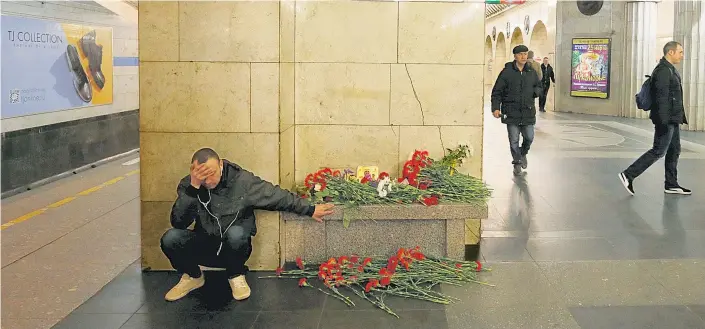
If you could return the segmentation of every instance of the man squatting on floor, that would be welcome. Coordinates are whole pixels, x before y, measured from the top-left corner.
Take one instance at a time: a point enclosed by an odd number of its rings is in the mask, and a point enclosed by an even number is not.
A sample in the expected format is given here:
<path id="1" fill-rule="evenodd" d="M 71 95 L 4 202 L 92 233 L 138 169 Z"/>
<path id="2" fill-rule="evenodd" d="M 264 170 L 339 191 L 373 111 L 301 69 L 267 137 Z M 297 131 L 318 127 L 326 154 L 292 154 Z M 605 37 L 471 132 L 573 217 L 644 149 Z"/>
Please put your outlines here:
<path id="1" fill-rule="evenodd" d="M 173 205 L 171 213 L 171 228 L 161 237 L 161 249 L 170 261 L 174 269 L 183 274 L 179 282 L 166 294 L 165 299 L 169 301 L 176 301 L 206 283 L 199 265 L 211 267 L 225 267 L 234 299 L 241 300 L 249 298 L 251 291 L 244 277 L 248 270 L 245 264 L 252 252 L 251 239 L 257 232 L 254 210 L 285 211 L 312 217 L 320 223 L 323 217 L 332 213 L 332 205 L 309 205 L 307 201 L 256 176 L 252 173 L 227 160 L 221 159 L 213 149 L 203 148 L 193 155 L 189 174 L 180 181 L 177 188 L 177 199 Z M 187 229 L 195 220 L 194 230 Z"/>

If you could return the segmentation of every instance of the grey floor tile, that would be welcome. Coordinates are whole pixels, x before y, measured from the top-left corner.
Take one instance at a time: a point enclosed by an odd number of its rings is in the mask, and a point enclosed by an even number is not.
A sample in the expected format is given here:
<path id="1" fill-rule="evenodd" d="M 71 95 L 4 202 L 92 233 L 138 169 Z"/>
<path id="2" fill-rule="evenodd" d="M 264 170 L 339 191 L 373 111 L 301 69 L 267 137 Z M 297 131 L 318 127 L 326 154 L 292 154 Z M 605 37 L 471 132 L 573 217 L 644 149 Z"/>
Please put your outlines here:
<path id="1" fill-rule="evenodd" d="M 286 328 L 309 329 L 317 329 L 321 319 L 322 311 L 320 310 L 315 310 L 311 311 L 295 311 L 273 312 L 262 311 L 253 325 L 252 329 L 273 329 Z"/>
<path id="2" fill-rule="evenodd" d="M 615 259 L 616 254 L 612 245 L 605 238 L 533 238 L 528 241 L 526 248 L 531 257 L 537 261 L 566 261 L 589 260 L 604 260 Z"/>
<path id="3" fill-rule="evenodd" d="M 135 314 L 119 329 L 143 329 L 166 328 L 217 328 L 240 329 L 246 329 L 251 328 L 258 316 L 259 312 L 212 312 L 208 313 L 163 313 Z"/>
<path id="4" fill-rule="evenodd" d="M 242 301 L 234 301 L 225 271 L 206 271 L 206 284 L 201 288 L 194 291 L 185 297 L 175 302 L 168 302 L 164 300 L 164 294 L 179 281 L 179 276 L 172 272 L 160 273 L 162 280 L 154 284 L 146 298 L 144 304 L 136 313 L 198 313 L 221 312 L 249 312 L 262 310 L 275 311 L 291 311 L 321 309 L 326 296 L 315 289 L 301 289 L 297 284 L 297 280 L 277 279 L 262 279 L 258 277 L 272 275 L 272 272 L 250 272 L 247 276 L 247 281 L 252 291 L 251 297 Z"/>
<path id="5" fill-rule="evenodd" d="M 607 238 L 614 247 L 618 259 L 673 259 L 696 258 L 705 258 L 705 231 L 686 231 L 679 227 L 669 227 L 657 231 L 653 230 L 630 231 L 624 234 L 609 236 Z"/>
<path id="6" fill-rule="evenodd" d="M 145 284 L 141 270 L 139 261 L 136 261 L 121 273 L 112 281 L 105 286 L 88 300 L 76 309 L 73 313 L 120 313 L 131 314 L 136 312 L 145 301 L 146 289 L 148 285 Z"/>
<path id="7" fill-rule="evenodd" d="M 539 262 L 538 266 L 546 277 L 550 285 L 569 306 L 603 306 L 626 305 L 676 305 L 680 304 L 677 298 L 667 289 L 652 277 L 651 273 L 645 270 L 640 262 L 630 261 L 584 261 L 582 262 Z"/>
<path id="8" fill-rule="evenodd" d="M 632 329 L 660 329 L 664 328 L 675 329 L 700 329 L 705 328 L 705 322 L 692 312 L 686 307 L 681 305 L 660 305 L 658 306 L 622 306 L 600 307 L 575 307 L 570 309 L 571 313 L 582 329 L 600 329 L 609 328 Z"/>
<path id="9" fill-rule="evenodd" d="M 701 304 L 697 305 L 686 305 L 692 312 L 699 316 L 701 320 L 705 321 L 705 306 L 704 304 Z"/>
<path id="10" fill-rule="evenodd" d="M 638 263 L 647 271 L 662 285 L 666 287 L 669 291 L 677 297 L 681 304 L 705 304 L 705 260 L 699 259 L 697 260 L 662 260 Z"/>
<path id="11" fill-rule="evenodd" d="M 474 329 L 472 328 L 485 329 L 527 328 L 536 329 L 550 328 L 561 329 L 581 329 L 575 321 L 566 307 L 560 304 L 552 303 L 554 304 L 546 304 L 520 305 L 501 307 L 485 307 L 475 308 L 471 310 L 450 308 L 446 311 L 450 329 Z"/>
<path id="12" fill-rule="evenodd" d="M 54 326 L 53 329 L 93 329 L 97 328 L 106 329 L 119 329 L 133 314 L 88 314 L 72 313 Z"/>
<path id="13" fill-rule="evenodd" d="M 324 311 L 319 328 L 322 329 L 359 328 L 363 329 L 380 328 L 428 329 L 433 328 L 445 329 L 448 328 L 445 311 L 441 310 L 425 310 L 403 311 L 394 311 L 399 317 L 399 319 L 381 310 L 362 310 L 360 311 Z"/>
<path id="14" fill-rule="evenodd" d="M 528 240 L 528 236 L 526 237 L 508 237 L 486 238 L 481 238 L 480 248 L 484 258 L 488 261 L 531 261 L 533 260 L 527 251 L 526 248 Z"/>
<path id="15" fill-rule="evenodd" d="M 470 284 L 459 286 L 442 285 L 441 291 L 447 295 L 462 299 L 445 307 L 449 309 L 458 309 L 473 310 L 490 307 L 510 307 L 521 305 L 554 304 L 560 301 L 559 297 L 554 293 L 544 275 L 536 264 L 532 262 L 520 262 L 502 263 L 490 261 L 483 266 L 492 270 L 488 272 L 482 272 L 478 274 L 478 280 L 495 286 L 490 286 L 475 284 Z"/>

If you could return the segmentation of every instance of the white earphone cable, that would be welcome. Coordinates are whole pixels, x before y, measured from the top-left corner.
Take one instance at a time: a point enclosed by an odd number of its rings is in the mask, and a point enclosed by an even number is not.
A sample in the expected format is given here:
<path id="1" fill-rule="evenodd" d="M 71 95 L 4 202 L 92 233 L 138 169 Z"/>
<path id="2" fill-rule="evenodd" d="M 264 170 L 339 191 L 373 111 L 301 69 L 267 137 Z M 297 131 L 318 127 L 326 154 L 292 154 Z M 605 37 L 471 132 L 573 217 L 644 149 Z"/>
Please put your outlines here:
<path id="1" fill-rule="evenodd" d="M 217 252 L 216 255 L 219 255 L 222 249 L 223 243 L 223 238 L 225 234 L 228 230 L 234 223 L 237 219 L 239 214 L 239 209 L 234 218 L 233 220 L 228 226 L 225 231 L 222 231 L 222 227 L 220 223 L 219 218 L 213 214 L 212 214 L 208 208 L 208 204 L 210 204 L 211 200 L 211 193 L 209 189 L 208 191 L 209 197 L 208 201 L 204 203 L 200 198 L 200 195 L 198 195 L 198 199 L 200 203 L 204 206 L 209 215 L 216 219 L 217 224 L 218 224 L 220 236 L 220 244 Z"/>

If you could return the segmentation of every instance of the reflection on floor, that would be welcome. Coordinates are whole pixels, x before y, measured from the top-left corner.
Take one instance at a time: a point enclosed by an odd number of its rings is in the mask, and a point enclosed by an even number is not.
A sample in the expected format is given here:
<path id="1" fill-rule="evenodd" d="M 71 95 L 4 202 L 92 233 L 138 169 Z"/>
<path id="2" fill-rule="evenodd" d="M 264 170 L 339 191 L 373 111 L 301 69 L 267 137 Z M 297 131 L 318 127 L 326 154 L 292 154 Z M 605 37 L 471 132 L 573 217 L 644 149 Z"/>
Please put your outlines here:
<path id="1" fill-rule="evenodd" d="M 3 230 L 2 315 L 3 328 L 48 328 L 58 322 L 55 328 L 282 328 L 286 325 L 300 328 L 705 328 L 705 216 L 705 179 L 705 134 L 685 132 L 679 171 L 681 185 L 695 190 L 693 196 L 676 196 L 663 194 L 663 161 L 658 162 L 635 181 L 636 196 L 629 196 L 617 180 L 617 173 L 651 146 L 652 130 L 646 121 L 541 112 L 536 127 L 536 140 L 529 156 L 529 168 L 520 176 L 513 176 L 504 124 L 488 116 L 485 124 L 484 178 L 495 190 L 488 219 L 483 224 L 481 258 L 494 271 L 482 274 L 481 278 L 497 286 L 441 287 L 442 291 L 461 300 L 448 306 L 405 300 L 389 300 L 402 319 L 396 319 L 361 302 L 354 310 L 311 289 L 299 289 L 294 282 L 257 279 L 266 273 L 250 273 L 248 280 L 254 292 L 250 299 L 241 303 L 230 300 L 230 291 L 222 272 L 208 272 L 206 287 L 176 303 L 166 303 L 162 296 L 179 279 L 175 273 L 140 273 L 139 268 L 138 207 L 138 182 L 131 177 L 90 195 L 72 202 Z M 83 183 L 67 181 L 23 197 L 3 201 L 3 223 L 33 210 L 33 206 L 54 202 L 123 173 L 119 164 Z"/>

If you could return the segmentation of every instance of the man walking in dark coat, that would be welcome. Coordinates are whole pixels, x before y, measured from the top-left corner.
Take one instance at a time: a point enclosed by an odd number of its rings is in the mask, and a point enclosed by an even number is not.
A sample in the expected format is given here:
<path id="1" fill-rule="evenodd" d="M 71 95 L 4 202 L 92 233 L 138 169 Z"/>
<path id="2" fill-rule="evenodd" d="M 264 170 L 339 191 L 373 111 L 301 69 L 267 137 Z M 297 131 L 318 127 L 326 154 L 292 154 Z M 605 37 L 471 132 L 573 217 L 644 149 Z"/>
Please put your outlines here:
<path id="1" fill-rule="evenodd" d="M 671 41 L 666 44 L 663 49 L 664 56 L 657 65 L 652 74 L 652 96 L 653 105 L 650 109 L 650 118 L 655 128 L 653 147 L 639 158 L 618 176 L 630 195 L 635 195 L 633 181 L 654 163 L 665 155 L 665 181 L 664 192 L 670 194 L 691 194 L 690 190 L 680 186 L 677 177 L 677 165 L 681 150 L 680 137 L 680 124 L 688 124 L 684 109 L 682 83 L 680 75 L 674 66 L 683 60 L 683 46 L 677 42 Z"/>
<path id="2" fill-rule="evenodd" d="M 539 111 L 545 112 L 545 108 L 547 97 L 551 82 L 555 83 L 555 79 L 553 67 L 549 63 L 549 58 L 544 56 L 543 60 L 543 64 L 541 64 L 541 69 L 543 74 L 542 83 L 543 88 L 542 93 L 539 98 Z"/>
<path id="3" fill-rule="evenodd" d="M 507 124 L 508 135 L 515 175 L 520 174 L 522 170 L 528 167 L 527 156 L 534 137 L 534 127 L 536 120 L 535 98 L 541 95 L 541 82 L 537 72 L 527 65 L 528 49 L 525 45 L 518 45 L 513 50 L 515 61 L 508 62 L 500 73 L 492 90 L 491 99 L 491 110 L 495 118 L 501 118 L 501 122 Z M 519 146 L 519 134 L 523 136 L 523 144 Z"/>
<path id="4" fill-rule="evenodd" d="M 251 239 L 257 232 L 254 210 L 286 211 L 312 217 L 322 223 L 322 217 L 332 213 L 332 205 L 310 205 L 303 199 L 264 180 L 235 164 L 223 159 L 212 149 L 205 148 L 196 152 L 193 156 L 189 174 L 180 181 L 177 188 L 177 198 L 172 208 L 171 217 L 171 228 L 161 237 L 161 248 L 176 270 L 183 274 L 181 280 L 166 294 L 165 299 L 169 301 L 175 301 L 185 296 L 190 292 L 203 286 L 206 281 L 198 265 L 213 267 L 225 267 L 234 299 L 241 300 L 250 297 L 250 289 L 245 279 L 247 268 L 245 264 L 252 251 Z M 195 222 L 193 231 L 187 228 Z"/>

